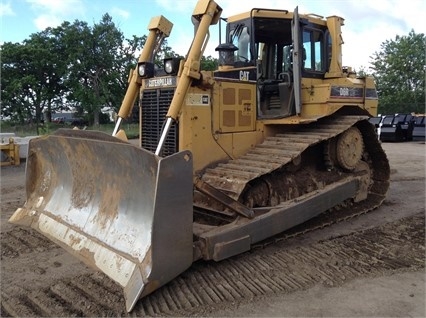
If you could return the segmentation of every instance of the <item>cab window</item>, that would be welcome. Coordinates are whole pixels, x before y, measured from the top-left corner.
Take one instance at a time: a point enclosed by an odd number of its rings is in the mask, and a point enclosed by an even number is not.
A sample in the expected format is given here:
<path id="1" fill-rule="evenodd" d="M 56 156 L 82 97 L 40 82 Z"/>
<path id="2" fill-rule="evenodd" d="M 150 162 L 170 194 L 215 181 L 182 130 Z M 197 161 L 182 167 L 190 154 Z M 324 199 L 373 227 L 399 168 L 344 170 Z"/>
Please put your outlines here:
<path id="1" fill-rule="evenodd" d="M 241 61 L 246 62 L 251 60 L 250 47 L 250 37 L 248 27 L 241 24 L 238 24 L 235 29 L 231 31 L 229 35 L 230 37 L 229 42 L 238 48 L 235 52 L 235 61 Z"/>
<path id="2" fill-rule="evenodd" d="M 324 35 L 322 31 L 314 29 L 304 29 L 303 34 L 303 66 L 306 71 L 325 72 L 324 53 L 323 45 L 324 41 Z"/>

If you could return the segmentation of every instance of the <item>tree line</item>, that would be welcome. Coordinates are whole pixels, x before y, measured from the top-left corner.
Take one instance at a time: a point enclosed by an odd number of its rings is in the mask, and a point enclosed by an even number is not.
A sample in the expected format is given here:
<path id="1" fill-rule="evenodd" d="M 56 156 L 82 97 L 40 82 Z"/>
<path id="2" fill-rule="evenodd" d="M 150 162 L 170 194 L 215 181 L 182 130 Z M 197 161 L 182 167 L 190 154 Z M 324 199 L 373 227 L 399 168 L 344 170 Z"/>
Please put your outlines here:
<path id="1" fill-rule="evenodd" d="M 13 121 L 21 124 L 30 122 L 39 123 L 46 118 L 50 122 L 52 113 L 75 109 L 78 117 L 87 116 L 90 123 L 97 125 L 100 121 L 101 110 L 104 106 L 117 112 L 127 88 L 127 81 L 130 70 L 134 68 L 137 60 L 136 56 L 144 46 L 147 36 L 134 36 L 130 39 L 125 39 L 123 33 L 117 28 L 109 14 L 104 14 L 99 22 L 90 27 L 86 22 L 77 20 L 72 23 L 65 21 L 60 26 L 35 33 L 21 43 L 6 42 L 0 47 L 1 61 L 1 118 L 9 118 Z M 164 40 L 158 52 L 156 63 L 160 64 L 164 57 L 179 57 Z M 204 67 L 214 68 L 216 62 L 212 57 L 203 58 Z"/>
<path id="2" fill-rule="evenodd" d="M 381 44 L 380 51 L 373 54 L 371 58 L 372 72 L 376 82 L 379 99 L 379 112 L 383 114 L 406 113 L 414 112 L 417 113 L 426 113 L 425 99 L 426 55 L 426 39 L 425 34 L 421 33 L 417 34 L 412 29 L 407 36 L 402 36 L 398 35 L 392 40 L 387 40 Z"/>
<path id="3" fill-rule="evenodd" d="M 135 52 L 141 49 L 147 36 L 134 37 L 125 41 L 122 32 L 118 30 L 109 15 L 105 14 L 99 23 L 90 26 L 85 22 L 76 20 L 74 23 L 66 22 L 55 28 L 48 28 L 41 32 L 33 34 L 21 43 L 4 43 L 1 48 L 2 64 L 1 68 L 2 102 L 2 117 L 8 116 L 13 120 L 20 123 L 31 121 L 40 122 L 43 118 L 44 111 L 47 115 L 74 107 L 80 115 L 87 112 L 94 123 L 99 122 L 100 107 L 120 105 L 120 101 L 127 83 L 127 76 L 131 67 L 135 64 Z M 163 46 L 163 52 L 166 53 L 170 48 Z"/>
<path id="4" fill-rule="evenodd" d="M 146 40 L 146 35 L 126 39 L 121 31 L 115 25 L 110 15 L 104 14 L 99 22 L 90 27 L 86 22 L 76 20 L 72 23 L 65 21 L 60 26 L 35 33 L 21 43 L 7 42 L 0 46 L 1 62 L 1 118 L 8 118 L 20 124 L 29 122 L 40 123 L 45 117 L 49 121 L 52 113 L 74 108 L 79 116 L 85 116 L 90 123 L 98 125 L 100 121 L 101 109 L 105 107 L 117 111 L 126 90 L 128 74 L 135 66 L 138 54 L 143 47 Z M 394 40 L 388 40 L 382 43 L 380 51 L 373 54 L 371 63 L 373 67 L 371 72 L 360 71 L 375 76 L 379 97 L 379 112 L 389 114 L 397 112 L 425 112 L 425 34 L 416 34 L 413 29 L 407 36 L 396 36 Z M 166 57 L 179 57 L 164 40 L 159 51 L 157 63 Z M 217 68 L 217 59 L 208 56 L 202 58 L 202 69 L 211 70 Z"/>

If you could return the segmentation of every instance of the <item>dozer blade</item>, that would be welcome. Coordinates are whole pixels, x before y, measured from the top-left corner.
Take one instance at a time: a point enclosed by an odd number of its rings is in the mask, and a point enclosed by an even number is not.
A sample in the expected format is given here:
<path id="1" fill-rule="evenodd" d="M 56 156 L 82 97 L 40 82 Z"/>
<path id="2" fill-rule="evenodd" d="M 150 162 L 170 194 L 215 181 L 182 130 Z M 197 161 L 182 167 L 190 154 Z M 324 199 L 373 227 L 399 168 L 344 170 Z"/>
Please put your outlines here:
<path id="1" fill-rule="evenodd" d="M 100 270 L 123 287 L 127 310 L 131 311 L 138 299 L 150 293 L 174 278 L 188 268 L 193 260 L 192 232 L 193 210 L 192 156 L 190 152 L 184 151 L 162 159 L 148 151 L 99 132 L 64 130 L 58 134 L 30 140 L 26 171 L 26 182 L 27 200 L 23 208 L 18 209 L 10 219 L 12 223 L 30 226 L 84 261 L 88 265 Z"/>

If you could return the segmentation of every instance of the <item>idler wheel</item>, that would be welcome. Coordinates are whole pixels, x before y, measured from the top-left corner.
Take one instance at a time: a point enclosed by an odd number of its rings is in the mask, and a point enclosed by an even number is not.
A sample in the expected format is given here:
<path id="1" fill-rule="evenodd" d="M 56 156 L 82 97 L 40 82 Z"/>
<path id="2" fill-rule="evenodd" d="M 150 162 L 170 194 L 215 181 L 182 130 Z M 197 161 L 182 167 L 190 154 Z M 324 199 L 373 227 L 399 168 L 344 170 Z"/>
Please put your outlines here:
<path id="1" fill-rule="evenodd" d="M 338 136 L 336 144 L 336 158 L 339 165 L 343 168 L 350 171 L 354 170 L 358 164 L 362 157 L 364 146 L 362 135 L 358 128 L 354 127 L 351 127 Z"/>

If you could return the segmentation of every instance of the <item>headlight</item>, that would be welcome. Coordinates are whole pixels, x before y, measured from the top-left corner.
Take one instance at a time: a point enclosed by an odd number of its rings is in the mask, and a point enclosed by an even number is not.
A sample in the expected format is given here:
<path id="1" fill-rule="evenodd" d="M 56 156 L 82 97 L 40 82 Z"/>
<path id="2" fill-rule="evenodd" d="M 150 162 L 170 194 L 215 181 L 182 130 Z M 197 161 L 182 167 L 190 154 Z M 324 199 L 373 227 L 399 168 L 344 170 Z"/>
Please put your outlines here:
<path id="1" fill-rule="evenodd" d="M 138 67 L 138 72 L 139 76 L 144 77 L 145 77 L 146 73 L 146 65 L 144 64 L 139 64 Z"/>
<path id="2" fill-rule="evenodd" d="M 164 70 L 167 74 L 172 75 L 176 75 L 178 71 L 180 62 L 180 59 L 176 58 L 168 58 L 164 59 Z"/>
<path id="3" fill-rule="evenodd" d="M 149 78 L 154 76 L 154 64 L 149 62 L 139 62 L 137 68 L 138 66 L 138 73 L 140 77 L 145 78 Z"/>
<path id="4" fill-rule="evenodd" d="M 166 62 L 165 60 L 164 68 L 166 73 L 169 74 L 173 71 L 173 65 L 172 60 L 167 60 Z"/>

